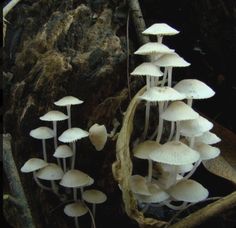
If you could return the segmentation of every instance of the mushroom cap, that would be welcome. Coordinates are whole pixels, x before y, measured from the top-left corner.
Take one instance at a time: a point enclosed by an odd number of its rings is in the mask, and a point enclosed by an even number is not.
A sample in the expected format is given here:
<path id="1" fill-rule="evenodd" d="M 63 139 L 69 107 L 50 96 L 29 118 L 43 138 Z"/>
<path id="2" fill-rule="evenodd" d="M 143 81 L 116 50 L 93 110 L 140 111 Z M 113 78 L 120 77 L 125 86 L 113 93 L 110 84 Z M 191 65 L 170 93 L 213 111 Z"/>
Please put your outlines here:
<path id="1" fill-rule="evenodd" d="M 60 185 L 71 188 L 78 187 L 82 187 L 88 184 L 91 180 L 87 174 L 79 170 L 77 170 L 73 169 L 66 172 L 62 178 L 61 182 L 60 180 Z"/>
<path id="2" fill-rule="evenodd" d="M 169 194 L 164 191 L 156 184 L 151 183 L 147 183 L 148 188 L 151 194 L 152 195 L 146 196 L 148 195 L 135 194 L 135 198 L 139 201 L 145 203 L 159 203 L 169 198 Z"/>
<path id="3" fill-rule="evenodd" d="M 170 101 L 181 100 L 185 98 L 185 96 L 181 94 L 172 88 L 167 86 L 163 86 L 165 87 L 153 87 L 149 89 L 140 96 L 138 97 L 141 99 L 152 102 Z"/>
<path id="4" fill-rule="evenodd" d="M 167 24 L 165 23 L 156 23 L 152 25 L 142 32 L 142 34 L 149 35 L 175 35 L 179 33 L 179 31 L 173 28 Z"/>
<path id="5" fill-rule="evenodd" d="M 174 86 L 174 90 L 175 89 L 179 92 L 186 95 L 186 98 L 191 99 L 206 99 L 212 97 L 215 93 L 211 88 L 204 83 L 196 79 L 185 79 L 180 81 Z"/>
<path id="6" fill-rule="evenodd" d="M 196 137 L 202 135 L 203 133 L 208 131 L 212 129 L 213 127 L 213 123 L 212 123 L 205 118 L 201 116 L 198 117 L 198 118 L 191 120 L 181 121 L 179 127 L 180 127 L 180 131 L 181 135 L 188 137 Z"/>
<path id="7" fill-rule="evenodd" d="M 134 157 L 136 157 L 142 159 L 150 159 L 149 155 L 156 150 L 161 146 L 158 142 L 150 140 L 147 140 L 139 144 L 133 149 L 133 153 Z"/>
<path id="8" fill-rule="evenodd" d="M 30 136 L 37 139 L 49 139 L 54 137 L 54 131 L 50 128 L 44 126 L 40 126 L 42 127 L 39 127 L 30 131 Z"/>
<path id="9" fill-rule="evenodd" d="M 183 180 L 179 181 L 176 185 L 170 187 L 167 192 L 175 199 L 179 201 L 193 202 L 193 203 L 201 201 L 207 198 L 209 193 L 208 194 L 208 190 L 205 188 L 199 183 L 193 180 L 189 179 L 187 180 Z"/>
<path id="10" fill-rule="evenodd" d="M 94 189 L 91 189 L 84 191 L 82 195 L 82 198 L 87 202 L 93 204 L 99 204 L 104 203 L 107 199 L 106 193 L 105 195 L 102 191 L 101 191 Z"/>
<path id="11" fill-rule="evenodd" d="M 189 65 L 191 64 L 186 61 L 176 53 L 169 53 L 171 54 L 166 54 L 157 59 L 154 63 L 156 65 L 160 67 L 184 67 L 191 66 Z"/>
<path id="12" fill-rule="evenodd" d="M 200 156 L 200 159 L 203 160 L 207 160 L 212 159 L 218 156 L 219 156 L 220 152 L 219 148 L 211 146 L 207 144 L 203 143 L 195 143 L 194 145 L 194 149 L 199 152 Z"/>
<path id="13" fill-rule="evenodd" d="M 53 103 L 58 106 L 62 106 L 75 105 L 81 104 L 85 101 L 83 101 L 73 96 L 66 96 L 62 98 L 55 102 Z"/>
<path id="14" fill-rule="evenodd" d="M 179 141 L 171 141 L 162 145 L 159 149 L 154 152 L 150 154 L 150 158 L 154 161 L 172 165 L 182 165 L 186 164 L 193 163 L 199 160 L 200 156 L 198 152 L 192 149 Z"/>
<path id="15" fill-rule="evenodd" d="M 27 161 L 25 163 L 21 168 L 21 172 L 26 173 L 32 172 L 38 170 L 47 166 L 48 164 L 48 163 L 41 159 L 37 158 L 32 158 Z"/>
<path id="16" fill-rule="evenodd" d="M 177 173 L 185 173 L 191 171 L 193 168 L 193 164 L 191 163 L 183 165 L 178 165 L 176 168 Z"/>
<path id="17" fill-rule="evenodd" d="M 138 50 L 134 52 L 134 54 L 141 55 L 145 55 L 160 54 L 173 53 L 174 51 L 174 49 L 171 49 L 169 48 L 165 45 L 160 43 L 154 42 L 149 42 L 141 46 Z"/>
<path id="18" fill-rule="evenodd" d="M 86 187 L 92 185 L 94 183 L 94 179 L 93 178 L 89 176 L 88 181 L 87 185 L 86 183 L 84 187 Z"/>
<path id="19" fill-rule="evenodd" d="M 181 101 L 175 101 L 171 103 L 165 111 L 161 114 L 161 118 L 165 119 L 163 120 L 174 121 L 181 121 L 186 120 L 195 119 L 200 115 L 196 112 L 189 106 L 185 103 Z"/>
<path id="20" fill-rule="evenodd" d="M 220 142 L 221 140 L 217 135 L 211 132 L 207 131 L 208 132 L 204 132 L 201 136 L 195 137 L 195 142 L 200 142 L 211 145 L 212 144 L 214 144 Z"/>
<path id="21" fill-rule="evenodd" d="M 90 127 L 89 132 L 89 138 L 91 142 L 97 151 L 101 151 L 104 147 L 106 143 L 107 139 L 107 131 L 105 126 L 104 125 L 100 125 L 96 123 Z"/>
<path id="22" fill-rule="evenodd" d="M 70 128 L 65 131 L 59 136 L 58 140 L 64 143 L 67 143 L 74 142 L 88 136 L 89 134 L 88 132 L 82 129 L 78 128 Z"/>
<path id="23" fill-rule="evenodd" d="M 67 145 L 61 145 L 57 147 L 53 155 L 54 157 L 59 158 L 64 158 L 71 157 L 73 156 L 73 152 L 71 148 Z"/>
<path id="24" fill-rule="evenodd" d="M 131 191 L 137 194 L 146 195 L 151 195 L 151 194 L 148 188 L 146 179 L 145 178 L 145 177 L 138 175 L 132 175 L 129 180 L 130 182 L 130 187 Z"/>
<path id="25" fill-rule="evenodd" d="M 48 163 L 48 165 L 38 171 L 36 174 L 37 177 L 44 180 L 59 180 L 63 177 L 64 173 L 60 166 L 59 166 L 56 164 L 52 163 Z"/>
<path id="26" fill-rule="evenodd" d="M 72 217 L 78 217 L 82 216 L 88 212 L 88 208 L 84 205 L 85 204 L 79 201 L 77 201 L 77 202 L 66 205 L 64 209 L 64 212 L 67 216 Z"/>
<path id="27" fill-rule="evenodd" d="M 47 121 L 62 121 L 68 119 L 69 117 L 63 113 L 59 111 L 53 110 L 52 110 L 40 117 L 40 120 Z"/>
<path id="28" fill-rule="evenodd" d="M 163 76 L 163 72 L 160 71 L 159 67 L 158 67 L 152 63 L 148 62 L 145 62 L 141 64 L 135 68 L 133 72 L 131 72 L 131 75 L 138 76 L 149 76 L 158 77 Z"/>

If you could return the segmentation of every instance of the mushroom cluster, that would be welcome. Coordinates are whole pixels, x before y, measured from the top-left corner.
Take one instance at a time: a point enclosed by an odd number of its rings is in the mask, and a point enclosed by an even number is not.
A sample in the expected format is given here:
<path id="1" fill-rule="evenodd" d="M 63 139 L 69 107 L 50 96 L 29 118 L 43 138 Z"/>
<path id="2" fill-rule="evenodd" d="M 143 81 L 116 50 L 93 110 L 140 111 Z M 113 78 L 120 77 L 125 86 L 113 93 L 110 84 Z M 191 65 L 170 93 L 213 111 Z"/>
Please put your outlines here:
<path id="1" fill-rule="evenodd" d="M 195 180 L 189 179 L 203 160 L 212 159 L 218 156 L 221 152 L 218 148 L 210 145 L 220 141 L 220 138 L 210 131 L 213 127 L 213 124 L 205 118 L 201 116 L 192 107 L 193 99 L 206 99 L 213 96 L 215 92 L 203 82 L 196 79 L 184 79 L 172 87 L 172 76 L 173 68 L 178 67 L 186 67 L 191 65 L 174 51 L 162 43 L 164 36 L 179 34 L 177 30 L 164 23 L 157 23 L 144 30 L 143 34 L 157 36 L 157 42 L 149 42 L 140 47 L 134 54 L 141 55 L 146 55 L 150 57 L 150 62 L 145 62 L 135 68 L 131 75 L 136 76 L 146 76 L 146 90 L 139 98 L 141 102 L 145 102 L 146 106 L 143 134 L 134 141 L 132 151 L 135 158 L 148 160 L 148 167 L 147 176 L 141 176 L 136 173 L 131 176 L 129 180 L 129 186 L 135 198 L 140 206 L 144 204 L 146 209 L 151 205 L 156 206 L 160 206 L 164 205 L 172 209 L 177 210 L 182 209 L 190 203 L 202 201 L 208 197 L 208 190 Z M 152 134 L 149 129 L 149 118 L 152 106 L 158 105 L 158 123 Z M 170 128 L 169 137 L 163 137 L 163 127 Z M 154 174 L 154 167 L 161 171 L 159 175 Z M 181 202 L 176 204 L 175 201 Z"/>
<path id="2" fill-rule="evenodd" d="M 66 205 L 63 212 L 68 216 L 73 217 L 75 222 L 75 227 L 79 228 L 78 217 L 79 217 L 89 212 L 92 220 L 92 227 L 95 227 L 95 210 L 96 204 L 100 204 L 106 201 L 107 197 L 103 192 L 93 189 L 83 189 L 94 184 L 94 179 L 82 171 L 76 168 L 76 141 L 81 140 L 84 138 L 89 137 L 90 141 L 94 145 L 95 149 L 99 151 L 103 149 L 107 140 L 107 132 L 104 125 L 94 124 L 89 130 L 89 132 L 77 127 L 72 127 L 71 118 L 71 105 L 78 105 L 83 103 L 83 101 L 73 96 L 67 96 L 53 103 L 58 106 L 65 106 L 67 110 L 67 115 L 62 112 L 55 110 L 50 111 L 44 115 L 40 117 L 40 120 L 52 122 L 52 129 L 48 127 L 44 126 L 39 127 L 30 131 L 30 136 L 36 139 L 42 140 L 43 159 L 39 158 L 32 158 L 25 162 L 21 169 L 21 172 L 26 173 L 32 172 L 34 180 L 39 187 L 45 190 L 51 191 L 59 197 L 59 199 L 65 203 L 69 201 L 72 203 Z M 58 138 L 57 133 L 57 121 L 68 120 L 68 129 L 63 132 Z M 54 139 L 54 153 L 49 154 L 47 150 L 46 139 Z M 91 204 L 92 212 L 86 204 L 85 202 Z M 72 192 L 73 198 L 69 199 Z M 49 158 L 49 155 L 53 155 L 53 157 Z M 52 161 L 56 158 L 56 162 Z M 50 180 L 50 184 L 46 183 Z M 78 189 L 80 190 L 80 194 L 78 193 Z M 41 180 L 45 181 L 44 184 Z"/>

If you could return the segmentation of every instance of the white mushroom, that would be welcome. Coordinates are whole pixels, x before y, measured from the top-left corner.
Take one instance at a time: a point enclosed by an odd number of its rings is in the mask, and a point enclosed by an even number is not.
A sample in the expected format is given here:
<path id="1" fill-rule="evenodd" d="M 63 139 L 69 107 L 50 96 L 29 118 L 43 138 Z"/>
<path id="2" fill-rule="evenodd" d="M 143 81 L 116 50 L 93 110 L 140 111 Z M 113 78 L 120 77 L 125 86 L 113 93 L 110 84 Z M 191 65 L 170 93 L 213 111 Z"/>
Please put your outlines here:
<path id="1" fill-rule="evenodd" d="M 108 135 L 107 132 L 106 127 L 104 125 L 100 125 L 96 123 L 90 127 L 89 132 L 89 138 L 91 142 L 97 151 L 101 151 L 104 147 L 106 143 Z"/>

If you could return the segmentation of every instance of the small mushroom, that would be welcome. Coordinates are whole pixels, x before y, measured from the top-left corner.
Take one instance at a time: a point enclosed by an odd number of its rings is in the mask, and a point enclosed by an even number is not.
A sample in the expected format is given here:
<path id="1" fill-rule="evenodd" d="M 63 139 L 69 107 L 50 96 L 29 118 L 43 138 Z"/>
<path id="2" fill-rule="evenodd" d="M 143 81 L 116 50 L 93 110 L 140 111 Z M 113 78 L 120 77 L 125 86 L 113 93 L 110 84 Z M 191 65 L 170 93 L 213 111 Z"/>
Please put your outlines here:
<path id="1" fill-rule="evenodd" d="M 46 141 L 44 140 L 49 139 L 54 137 L 54 133 L 52 129 L 42 126 L 44 127 L 39 127 L 30 131 L 30 136 L 34 138 L 42 140 L 43 154 L 43 156 L 46 163 L 47 161 L 47 156 L 46 145 Z"/>
<path id="2" fill-rule="evenodd" d="M 107 136 L 108 136 L 106 128 L 104 125 L 100 125 L 96 123 L 90 127 L 89 132 L 89 138 L 91 142 L 97 151 L 101 151 L 104 147 L 107 140 Z"/>
<path id="3" fill-rule="evenodd" d="M 66 96 L 64 97 L 59 100 L 53 103 L 58 106 L 66 106 L 67 110 L 67 114 L 69 118 L 68 119 L 68 128 L 71 128 L 71 105 L 78 105 L 83 103 L 84 101 L 81 100 L 73 96 Z"/>
<path id="4" fill-rule="evenodd" d="M 65 143 L 72 143 L 72 149 L 73 153 L 71 165 L 71 169 L 74 169 L 75 164 L 76 152 L 76 141 L 81 139 L 85 137 L 88 137 L 89 133 L 88 132 L 83 130 L 79 128 L 70 128 L 63 132 L 58 139 L 62 142 Z"/>
<path id="5" fill-rule="evenodd" d="M 64 209 L 64 213 L 68 216 L 70 217 L 74 217 L 75 225 L 76 228 L 79 228 L 78 217 L 80 217 L 84 215 L 88 212 L 88 208 L 84 205 L 85 204 L 79 201 L 76 202 L 71 204 L 66 205 Z"/>

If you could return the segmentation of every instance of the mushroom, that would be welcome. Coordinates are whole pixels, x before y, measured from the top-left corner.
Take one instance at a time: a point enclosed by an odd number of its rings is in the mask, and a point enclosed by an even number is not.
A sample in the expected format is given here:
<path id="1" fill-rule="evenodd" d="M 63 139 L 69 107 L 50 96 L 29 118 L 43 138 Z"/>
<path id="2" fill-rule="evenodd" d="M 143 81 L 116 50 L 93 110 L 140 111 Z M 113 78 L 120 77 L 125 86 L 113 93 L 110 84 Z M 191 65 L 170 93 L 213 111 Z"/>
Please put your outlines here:
<path id="1" fill-rule="evenodd" d="M 72 170 L 67 171 L 62 178 L 59 184 L 65 187 L 69 188 L 73 188 L 73 198 L 76 202 L 77 200 L 77 188 L 80 188 L 81 190 L 81 195 L 83 191 L 83 187 L 89 185 L 87 184 L 93 183 L 93 179 L 88 175 L 85 173 L 79 170 L 72 169 Z"/>
<path id="2" fill-rule="evenodd" d="M 74 217 L 75 225 L 76 228 L 79 228 L 78 217 L 85 215 L 88 211 L 88 208 L 84 205 L 85 204 L 79 201 L 76 202 L 71 204 L 66 205 L 64 209 L 64 213 L 68 216 L 70 217 Z"/>
<path id="3" fill-rule="evenodd" d="M 71 165 L 71 169 L 74 169 L 75 164 L 76 152 L 76 141 L 88 136 L 89 134 L 88 132 L 83 130 L 79 128 L 70 128 L 63 132 L 58 139 L 62 142 L 65 143 L 72 143 L 72 149 L 73 153 Z"/>
<path id="4" fill-rule="evenodd" d="M 30 131 L 30 136 L 37 139 L 41 139 L 42 140 L 43 154 L 43 155 L 45 162 L 47 162 L 47 158 L 46 145 L 46 141 L 44 140 L 49 139 L 54 137 L 54 133 L 52 129 L 42 126 L 44 127 L 39 127 Z"/>
<path id="5" fill-rule="evenodd" d="M 40 182 L 37 178 L 36 173 L 36 171 L 41 169 L 47 166 L 48 164 L 48 163 L 41 159 L 37 158 L 32 158 L 25 162 L 25 163 L 21 168 L 21 172 L 26 173 L 33 172 L 33 177 L 35 181 L 39 187 L 45 190 L 50 190 L 52 189 L 45 186 L 41 183 Z"/>
<path id="6" fill-rule="evenodd" d="M 101 151 L 104 147 L 107 140 L 107 136 L 108 136 L 106 128 L 104 125 L 100 125 L 96 123 L 90 127 L 89 132 L 89 138 L 91 142 L 97 151 Z"/>
<path id="7" fill-rule="evenodd" d="M 180 138 L 180 128 L 179 126 L 182 121 L 187 120 L 191 120 L 195 119 L 199 117 L 199 114 L 196 112 L 190 107 L 183 102 L 181 101 L 173 101 L 168 107 L 161 115 L 161 118 L 168 121 L 175 122 L 176 124 L 176 132 L 175 139 L 177 142 Z M 171 128 L 172 132 L 170 132 L 170 138 L 173 133 L 173 128 Z"/>
<path id="8" fill-rule="evenodd" d="M 130 176 L 129 182 L 130 188 L 133 193 L 147 196 L 150 196 L 151 194 L 148 188 L 147 183 L 145 177 L 138 175 L 134 175 Z"/>
<path id="9" fill-rule="evenodd" d="M 160 70 L 158 66 L 157 68 L 153 63 L 144 62 L 146 63 L 143 63 L 137 67 L 135 69 L 131 74 L 131 75 L 138 76 L 146 76 L 146 82 L 147 90 L 154 86 L 154 78 L 158 78 L 162 76 L 163 76 L 163 74 Z M 145 118 L 145 122 L 143 136 L 144 140 L 146 138 L 148 129 L 149 122 L 150 108 L 150 103 L 148 100 L 146 103 Z"/>
<path id="10" fill-rule="evenodd" d="M 63 113 L 59 111 L 50 111 L 44 115 L 40 117 L 40 120 L 47 121 L 52 121 L 53 123 L 54 139 L 54 148 L 56 151 L 57 145 L 57 121 L 62 121 L 69 118 L 67 117 L 69 116 L 67 116 Z"/>
<path id="11" fill-rule="evenodd" d="M 92 208 L 94 209 L 92 209 L 94 220 L 95 218 L 96 208 L 96 204 L 100 204 L 105 202 L 107 199 L 106 193 L 105 195 L 102 191 L 101 191 L 94 189 L 90 189 L 85 191 L 84 191 L 82 195 L 82 198 L 87 202 L 92 204 Z"/>
<path id="12" fill-rule="evenodd" d="M 59 100 L 53 103 L 58 106 L 66 106 L 67 110 L 67 114 L 69 118 L 68 119 L 68 128 L 71 128 L 71 105 L 78 105 L 83 103 L 84 101 L 81 100 L 73 96 L 66 96 L 64 97 Z"/>
<path id="13" fill-rule="evenodd" d="M 152 159 L 151 161 L 149 154 L 158 149 L 160 146 L 159 142 L 148 140 L 139 144 L 133 149 L 133 153 L 134 157 L 136 157 L 140 159 L 147 159 L 148 161 L 148 182 L 151 182 L 152 178 Z"/>
<path id="14" fill-rule="evenodd" d="M 172 85 L 172 71 L 173 67 L 186 67 L 190 65 L 191 64 L 186 61 L 176 53 L 170 53 L 162 56 L 155 61 L 154 64 L 160 67 L 166 67 L 167 69 L 168 80 L 168 84 L 167 84 L 170 88 Z M 164 76 L 162 83 L 162 86 L 164 86 L 166 79 Z"/>
<path id="15" fill-rule="evenodd" d="M 59 180 L 63 177 L 64 173 L 60 166 L 59 166 L 56 164 L 52 163 L 48 163 L 48 165 L 41 169 L 37 172 L 36 173 L 37 178 L 45 180 L 47 180 L 51 181 L 51 187 L 54 193 L 58 195 L 58 189 L 56 185 L 55 180 Z"/>
<path id="16" fill-rule="evenodd" d="M 73 155 L 73 153 L 71 148 L 67 145 L 61 145 L 57 147 L 53 155 L 54 157 L 63 159 L 63 169 L 65 173 L 67 171 L 66 166 L 66 158 L 74 156 Z"/>
<path id="17" fill-rule="evenodd" d="M 179 31 L 173 28 L 167 24 L 165 23 L 155 23 L 142 32 L 142 34 L 147 35 L 156 35 L 158 43 L 162 43 L 163 37 L 164 35 L 168 36 L 175 35 L 179 33 Z"/>
<path id="18" fill-rule="evenodd" d="M 187 104 L 192 107 L 192 103 L 193 99 L 206 99 L 211 97 L 214 96 L 215 92 L 208 86 L 203 82 L 200 81 L 196 79 L 184 79 L 177 83 L 174 87 L 177 91 L 185 95 L 187 99 Z"/>
<path id="19" fill-rule="evenodd" d="M 211 145 L 212 144 L 214 144 L 220 142 L 221 140 L 217 135 L 209 131 L 205 131 L 207 132 L 204 132 L 201 136 L 195 137 L 195 142 L 200 142 Z"/>
<path id="20" fill-rule="evenodd" d="M 209 194 L 207 189 L 202 186 L 201 184 L 193 180 L 189 179 L 190 180 L 183 180 L 179 181 L 176 185 L 171 186 L 167 191 L 170 196 L 173 197 L 174 200 L 187 202 L 194 203 L 201 201 L 207 198 Z M 175 210 L 177 209 L 178 210 L 183 208 L 183 206 L 178 207 L 170 204 L 168 203 L 165 205 Z M 186 205 L 185 203 L 184 207 Z"/>

